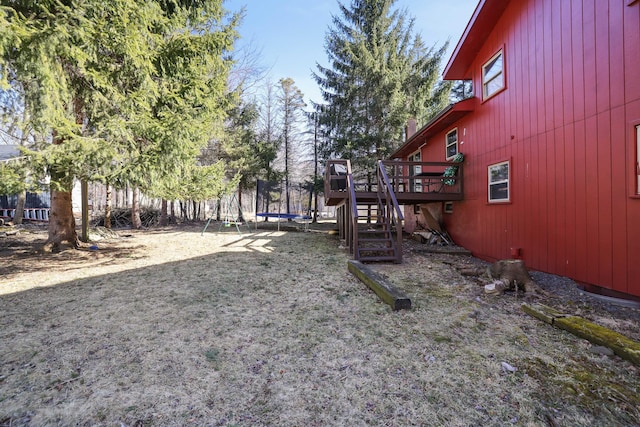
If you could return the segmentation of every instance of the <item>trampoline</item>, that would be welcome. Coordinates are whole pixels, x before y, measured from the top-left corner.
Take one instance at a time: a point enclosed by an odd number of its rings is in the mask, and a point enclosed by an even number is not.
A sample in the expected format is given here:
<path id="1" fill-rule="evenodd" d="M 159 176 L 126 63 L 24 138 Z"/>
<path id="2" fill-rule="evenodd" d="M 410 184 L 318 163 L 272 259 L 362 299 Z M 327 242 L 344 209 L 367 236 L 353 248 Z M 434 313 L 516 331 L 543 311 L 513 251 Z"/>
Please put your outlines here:
<path id="1" fill-rule="evenodd" d="M 312 216 L 306 215 L 289 213 L 267 212 L 259 212 L 261 213 L 256 213 L 256 217 L 273 218 L 278 218 L 278 232 L 280 229 L 280 219 L 294 220 L 298 219 L 299 220 L 305 220 L 305 231 L 309 230 L 308 229 L 308 223 Z M 257 228 L 257 220 L 256 222 L 256 230 Z"/>
<path id="2" fill-rule="evenodd" d="M 284 219 L 287 220 L 303 220 L 305 223 L 305 231 L 307 231 L 309 220 L 313 218 L 304 212 L 310 211 L 311 199 L 311 188 L 307 185 L 290 183 L 288 193 L 284 183 L 280 181 L 266 181 L 258 180 L 256 187 L 256 230 L 258 225 L 257 219 L 261 217 L 267 221 L 269 218 L 278 220 L 278 230 L 280 230 L 280 221 Z"/>

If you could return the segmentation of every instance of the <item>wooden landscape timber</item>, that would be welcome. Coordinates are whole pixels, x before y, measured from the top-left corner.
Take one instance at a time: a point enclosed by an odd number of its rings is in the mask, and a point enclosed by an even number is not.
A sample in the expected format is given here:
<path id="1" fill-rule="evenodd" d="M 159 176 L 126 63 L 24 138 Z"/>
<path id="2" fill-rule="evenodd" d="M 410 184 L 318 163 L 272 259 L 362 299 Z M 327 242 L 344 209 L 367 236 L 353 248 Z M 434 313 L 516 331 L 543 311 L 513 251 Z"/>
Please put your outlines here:
<path id="1" fill-rule="evenodd" d="M 351 273 L 364 283 L 378 295 L 383 301 L 391 306 L 393 310 L 411 309 L 411 301 L 409 297 L 405 295 L 402 291 L 396 288 L 387 280 L 360 262 L 355 260 L 348 260 L 348 268 Z"/>
<path id="2" fill-rule="evenodd" d="M 577 336 L 587 340 L 596 345 L 601 345 L 610 348 L 614 353 L 622 358 L 640 366 L 640 343 L 633 340 L 621 334 L 597 324 L 588 321 L 578 316 L 564 314 L 550 307 L 540 304 L 529 305 L 525 304 L 521 307 L 526 313 L 558 328 L 565 330 Z"/>

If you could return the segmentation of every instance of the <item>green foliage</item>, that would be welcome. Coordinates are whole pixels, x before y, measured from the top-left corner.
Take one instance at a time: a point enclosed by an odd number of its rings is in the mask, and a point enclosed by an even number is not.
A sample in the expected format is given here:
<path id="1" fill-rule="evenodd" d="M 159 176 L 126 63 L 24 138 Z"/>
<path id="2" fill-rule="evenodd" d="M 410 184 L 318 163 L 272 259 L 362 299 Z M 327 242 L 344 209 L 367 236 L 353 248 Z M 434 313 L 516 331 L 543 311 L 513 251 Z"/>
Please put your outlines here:
<path id="1" fill-rule="evenodd" d="M 0 84 L 16 92 L 24 102 L 25 123 L 35 134 L 52 136 L 30 146 L 34 169 L 50 172 L 54 188 L 69 189 L 73 178 L 108 181 L 115 184 L 127 182 L 148 191 L 153 183 L 171 176 L 175 170 L 191 170 L 201 149 L 213 134 L 220 131 L 225 112 L 235 101 L 235 95 L 227 92 L 226 81 L 231 62 L 226 58 L 236 36 L 237 15 L 226 20 L 221 0 L 201 0 L 197 1 L 161 0 L 138 2 L 134 0 L 70 0 L 21 2 L 0 0 Z"/>
<path id="2" fill-rule="evenodd" d="M 240 176 L 236 175 L 230 180 L 226 178 L 226 164 L 223 162 L 217 162 L 211 165 L 203 166 L 191 164 L 187 164 L 177 168 L 173 172 L 170 179 L 166 177 L 152 179 L 149 194 L 154 197 L 159 197 L 171 200 L 186 200 L 201 201 L 213 199 L 218 199 L 225 195 L 232 193 L 238 184 Z"/>
<path id="3" fill-rule="evenodd" d="M 448 167 L 444 170 L 443 175 L 445 177 L 456 177 L 459 167 L 454 165 Z M 458 153 L 450 160 L 454 163 L 461 163 L 464 161 L 464 157 L 463 153 Z M 455 185 L 456 181 L 455 179 L 444 179 L 442 180 L 445 184 L 450 186 Z"/>
<path id="4" fill-rule="evenodd" d="M 0 162 L 0 195 L 11 195 L 19 193 L 25 190 L 29 190 L 32 187 L 27 180 L 27 171 L 21 163 L 22 162 L 15 161 L 11 162 Z"/>
<path id="5" fill-rule="evenodd" d="M 264 156 L 270 157 L 271 153 L 265 151 L 265 145 L 259 138 L 256 131 L 258 116 L 257 106 L 253 103 L 241 103 L 230 111 L 226 126 L 224 135 L 219 143 L 220 147 L 219 156 L 228 164 L 227 173 L 229 177 L 239 175 L 238 184 L 241 190 L 252 187 L 256 178 L 264 172 L 265 161 Z"/>
<path id="6" fill-rule="evenodd" d="M 420 35 L 414 35 L 414 20 L 406 18 L 408 12 L 400 10 L 390 11 L 396 0 L 353 0 L 348 8 L 340 3 L 341 17 L 336 17 L 326 36 L 326 48 L 331 67 L 317 66 L 316 80 L 321 88 L 325 104 L 319 110 L 321 117 L 321 124 L 328 129 L 332 143 L 329 153 L 348 158 L 357 164 L 371 169 L 377 159 L 385 158 L 402 143 L 404 125 L 411 116 L 424 121 L 442 108 L 447 102 L 449 86 L 438 84 L 440 62 L 447 46 L 427 48 Z"/>
<path id="7" fill-rule="evenodd" d="M 107 166 L 117 158 L 115 149 L 113 145 L 102 139 L 79 137 L 68 140 L 63 144 L 46 144 L 39 150 L 22 149 L 28 157 L 27 163 L 31 172 L 42 179 L 47 175 L 56 177 L 50 184 L 51 188 L 57 191 L 71 191 L 74 178 L 83 179 L 91 181 L 103 181 L 108 170 Z"/>

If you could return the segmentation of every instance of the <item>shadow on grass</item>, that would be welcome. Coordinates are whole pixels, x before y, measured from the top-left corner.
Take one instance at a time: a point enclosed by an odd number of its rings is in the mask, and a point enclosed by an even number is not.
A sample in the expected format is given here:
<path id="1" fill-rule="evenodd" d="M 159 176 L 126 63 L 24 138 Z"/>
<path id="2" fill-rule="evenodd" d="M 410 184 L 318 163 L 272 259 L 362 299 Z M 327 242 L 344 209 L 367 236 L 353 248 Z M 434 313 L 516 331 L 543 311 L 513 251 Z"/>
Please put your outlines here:
<path id="1" fill-rule="evenodd" d="M 338 251 L 327 236 L 300 235 L 300 239 L 282 239 L 283 233 L 259 230 L 254 234 L 241 235 L 210 233 L 190 241 L 202 246 L 224 237 L 224 243 L 216 241 L 217 251 L 184 259 L 123 270 L 108 274 L 92 274 L 90 265 L 86 277 L 0 296 L 0 406 L 0 422 L 29 419 L 35 424 L 122 423 L 142 426 L 152 413 L 160 413 L 179 423 L 189 421 L 180 414 L 187 413 L 190 405 L 205 405 L 199 394 L 203 379 L 209 385 L 218 380 L 221 361 L 232 351 L 216 340 L 269 322 L 263 317 L 253 317 L 255 312 L 269 313 L 269 304 L 256 303 L 257 294 L 265 301 L 273 299 L 284 314 L 292 311 L 279 294 L 284 283 L 291 290 L 305 273 L 305 264 L 314 262 L 314 268 L 323 269 L 306 238 L 314 237 L 313 247 L 321 247 L 324 243 Z M 37 265 L 19 270 L 25 273 L 48 267 L 38 258 Z M 112 257 L 109 262 L 126 262 Z M 177 231 L 198 232 L 194 229 Z"/>

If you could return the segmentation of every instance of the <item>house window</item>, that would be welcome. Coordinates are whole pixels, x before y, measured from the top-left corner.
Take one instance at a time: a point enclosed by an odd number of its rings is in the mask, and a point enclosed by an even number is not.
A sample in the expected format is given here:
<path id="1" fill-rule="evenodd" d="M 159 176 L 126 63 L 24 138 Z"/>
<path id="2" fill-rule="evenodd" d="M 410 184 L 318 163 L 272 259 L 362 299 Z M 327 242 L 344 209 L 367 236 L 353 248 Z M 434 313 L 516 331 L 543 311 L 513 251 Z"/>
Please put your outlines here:
<path id="1" fill-rule="evenodd" d="M 419 179 L 415 180 L 411 178 L 409 184 L 410 190 L 408 191 L 415 192 L 422 192 L 422 181 Z M 410 171 L 409 175 L 414 176 L 419 175 L 422 171 L 421 165 L 410 165 Z M 417 152 L 409 156 L 408 159 L 411 162 L 421 162 L 421 152 L 417 150 Z"/>
<path id="2" fill-rule="evenodd" d="M 640 195 L 640 125 L 636 125 L 636 168 L 637 182 L 636 193 Z"/>
<path id="3" fill-rule="evenodd" d="M 457 128 L 447 133 L 446 138 L 446 159 L 449 160 L 458 154 L 458 137 Z"/>
<path id="4" fill-rule="evenodd" d="M 453 202 L 445 202 L 444 205 L 444 213 L 448 213 L 449 214 L 453 213 Z"/>
<path id="5" fill-rule="evenodd" d="M 488 166 L 488 188 L 489 202 L 505 202 L 510 200 L 510 166 L 508 161 Z"/>
<path id="6" fill-rule="evenodd" d="M 504 80 L 504 70 L 503 51 L 501 50 L 496 54 L 482 67 L 482 75 L 483 97 L 486 100 L 503 89 L 505 85 Z"/>

